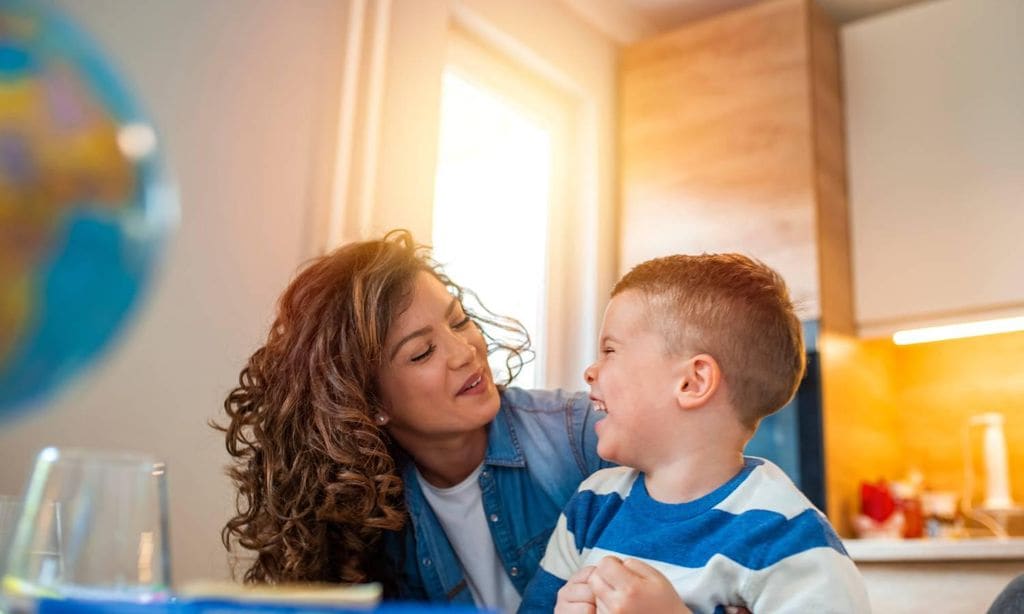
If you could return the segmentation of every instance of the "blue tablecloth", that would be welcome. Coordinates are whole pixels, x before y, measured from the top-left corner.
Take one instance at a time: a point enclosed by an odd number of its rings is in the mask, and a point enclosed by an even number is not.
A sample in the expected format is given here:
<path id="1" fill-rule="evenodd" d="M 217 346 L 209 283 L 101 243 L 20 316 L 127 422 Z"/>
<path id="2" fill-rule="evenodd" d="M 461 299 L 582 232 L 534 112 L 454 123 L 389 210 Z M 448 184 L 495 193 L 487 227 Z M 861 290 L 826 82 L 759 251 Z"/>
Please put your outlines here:
<path id="1" fill-rule="evenodd" d="M 495 611 L 462 606 L 416 603 L 390 602 L 371 607 L 304 605 L 243 603 L 222 599 L 197 599 L 148 604 L 124 602 L 65 599 L 42 599 L 37 602 L 37 614 L 500 614 Z"/>

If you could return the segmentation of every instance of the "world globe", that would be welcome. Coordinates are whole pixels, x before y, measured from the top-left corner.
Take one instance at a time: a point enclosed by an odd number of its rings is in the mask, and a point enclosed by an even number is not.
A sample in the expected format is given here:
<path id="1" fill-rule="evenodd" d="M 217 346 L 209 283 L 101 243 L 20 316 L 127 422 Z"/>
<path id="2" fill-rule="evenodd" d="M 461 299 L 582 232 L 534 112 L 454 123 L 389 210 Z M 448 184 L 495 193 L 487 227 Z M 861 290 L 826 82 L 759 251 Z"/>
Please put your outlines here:
<path id="1" fill-rule="evenodd" d="M 177 216 L 177 203 L 161 176 L 155 131 L 94 45 L 67 18 L 35 2 L 0 0 L 0 419 L 39 405 L 104 353 L 151 284 L 153 272 Z"/>

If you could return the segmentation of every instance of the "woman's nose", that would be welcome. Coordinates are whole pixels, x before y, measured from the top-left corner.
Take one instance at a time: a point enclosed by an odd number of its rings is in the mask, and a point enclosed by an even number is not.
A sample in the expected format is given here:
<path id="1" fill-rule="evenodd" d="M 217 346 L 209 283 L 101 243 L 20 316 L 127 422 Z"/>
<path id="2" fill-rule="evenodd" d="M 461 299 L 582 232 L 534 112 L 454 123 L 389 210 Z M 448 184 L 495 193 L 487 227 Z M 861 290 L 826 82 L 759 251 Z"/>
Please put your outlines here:
<path id="1" fill-rule="evenodd" d="M 588 385 L 593 384 L 596 378 L 596 369 L 594 364 L 591 364 L 584 370 L 583 375 L 585 381 Z"/>
<path id="2" fill-rule="evenodd" d="M 452 349 L 449 361 L 451 368 L 457 369 L 473 361 L 476 357 L 477 349 L 470 338 L 469 340 L 460 334 L 453 335 Z"/>

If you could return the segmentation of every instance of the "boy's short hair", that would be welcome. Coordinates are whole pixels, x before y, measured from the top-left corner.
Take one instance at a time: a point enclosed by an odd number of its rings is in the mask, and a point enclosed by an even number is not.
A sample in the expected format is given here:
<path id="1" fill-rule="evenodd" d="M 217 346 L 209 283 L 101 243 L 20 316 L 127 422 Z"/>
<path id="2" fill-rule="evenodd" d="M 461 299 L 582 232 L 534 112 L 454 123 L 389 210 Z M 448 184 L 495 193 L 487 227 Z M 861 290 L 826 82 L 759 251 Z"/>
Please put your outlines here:
<path id="1" fill-rule="evenodd" d="M 707 353 L 718 361 L 730 393 L 730 399 L 740 419 L 747 427 L 754 429 L 762 418 L 778 410 L 792 398 L 804 373 L 805 361 L 801 324 L 795 314 L 785 282 L 777 272 L 761 262 L 739 254 L 675 255 L 653 259 L 636 266 L 614 285 L 612 296 L 628 290 L 636 290 L 644 294 L 652 323 L 661 328 L 665 341 L 665 350 L 672 355 Z"/>

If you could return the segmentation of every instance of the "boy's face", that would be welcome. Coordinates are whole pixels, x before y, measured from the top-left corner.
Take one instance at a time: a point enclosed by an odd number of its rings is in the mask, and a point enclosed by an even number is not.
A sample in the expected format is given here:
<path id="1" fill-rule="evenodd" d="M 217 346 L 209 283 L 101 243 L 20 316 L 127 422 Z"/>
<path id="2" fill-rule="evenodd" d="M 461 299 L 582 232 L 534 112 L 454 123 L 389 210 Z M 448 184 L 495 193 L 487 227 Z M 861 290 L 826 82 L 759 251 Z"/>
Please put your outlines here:
<path id="1" fill-rule="evenodd" d="M 607 416 L 597 424 L 598 452 L 605 459 L 643 470 L 650 460 L 658 459 L 659 450 L 672 442 L 665 442 L 665 421 L 677 417 L 676 392 L 680 382 L 679 361 L 666 352 L 665 340 L 650 317 L 643 295 L 637 290 L 627 290 L 612 298 L 606 310 L 599 341 L 599 359 L 585 370 L 584 377 L 591 389 L 591 398 L 597 410 L 606 412 Z"/>

